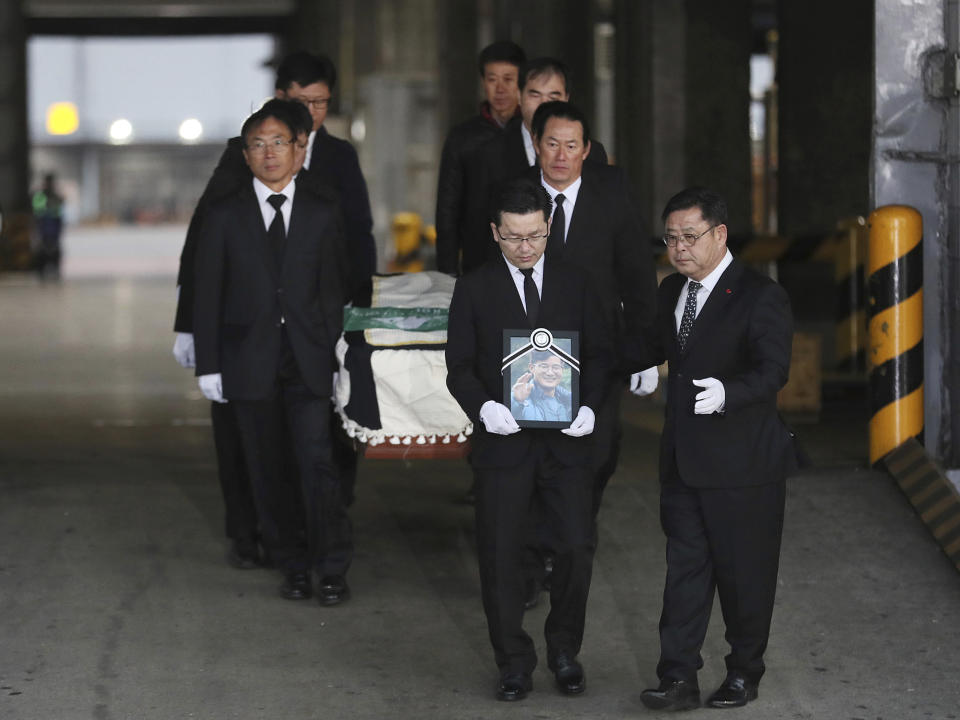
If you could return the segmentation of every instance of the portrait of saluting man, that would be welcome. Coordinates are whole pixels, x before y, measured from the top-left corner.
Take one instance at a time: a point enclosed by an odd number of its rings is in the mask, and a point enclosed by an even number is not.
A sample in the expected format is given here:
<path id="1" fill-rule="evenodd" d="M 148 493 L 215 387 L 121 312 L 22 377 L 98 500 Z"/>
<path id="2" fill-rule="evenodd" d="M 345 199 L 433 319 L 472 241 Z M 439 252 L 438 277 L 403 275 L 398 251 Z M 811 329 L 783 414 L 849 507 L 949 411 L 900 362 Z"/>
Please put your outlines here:
<path id="1" fill-rule="evenodd" d="M 572 395 L 569 387 L 564 385 L 565 375 L 565 363 L 552 352 L 535 350 L 530 355 L 528 370 L 519 377 L 512 387 L 511 396 L 511 412 L 517 420 L 527 420 L 553 422 L 572 421 Z"/>

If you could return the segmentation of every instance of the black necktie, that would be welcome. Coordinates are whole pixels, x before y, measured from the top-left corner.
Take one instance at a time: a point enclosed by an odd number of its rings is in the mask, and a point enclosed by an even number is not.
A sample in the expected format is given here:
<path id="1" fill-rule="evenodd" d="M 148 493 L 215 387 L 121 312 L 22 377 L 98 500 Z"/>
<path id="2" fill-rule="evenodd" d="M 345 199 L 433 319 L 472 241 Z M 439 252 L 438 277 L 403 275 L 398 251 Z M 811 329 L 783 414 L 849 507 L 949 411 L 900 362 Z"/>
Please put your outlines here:
<path id="1" fill-rule="evenodd" d="M 531 326 L 535 328 L 540 305 L 540 297 L 534 280 L 532 276 L 533 268 L 521 268 L 520 271 L 524 276 L 524 297 L 528 319 Z"/>
<path id="2" fill-rule="evenodd" d="M 548 241 L 547 251 L 552 257 L 557 258 L 562 257 L 565 244 L 565 213 L 563 205 L 565 198 L 564 194 L 557 194 L 555 198 L 555 203 L 556 207 L 553 216 L 550 234 Z"/>
<path id="3" fill-rule="evenodd" d="M 274 250 L 277 259 L 278 265 L 282 264 L 285 242 L 285 228 L 283 216 L 281 208 L 287 198 L 282 194 L 274 194 L 267 198 L 269 204 L 276 210 L 275 216 L 270 225 L 267 233 L 268 239 Z"/>
<path id="4" fill-rule="evenodd" d="M 688 292 L 678 332 L 678 342 L 681 352 L 683 352 L 693 324 L 696 317 L 697 299 L 697 294 L 702 285 L 700 282 L 690 280 L 688 284 Z"/>

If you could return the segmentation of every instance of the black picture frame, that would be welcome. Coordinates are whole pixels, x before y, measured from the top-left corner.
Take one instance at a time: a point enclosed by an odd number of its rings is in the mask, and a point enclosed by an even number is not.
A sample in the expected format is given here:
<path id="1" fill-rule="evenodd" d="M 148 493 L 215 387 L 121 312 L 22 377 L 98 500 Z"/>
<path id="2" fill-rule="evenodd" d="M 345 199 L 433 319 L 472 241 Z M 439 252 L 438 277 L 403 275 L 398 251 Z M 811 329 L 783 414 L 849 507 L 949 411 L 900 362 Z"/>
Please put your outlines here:
<path id="1" fill-rule="evenodd" d="M 533 331 L 526 329 L 504 329 L 503 334 L 503 404 L 510 409 L 520 427 L 533 428 L 565 428 L 570 426 L 580 407 L 579 332 L 538 328 Z M 514 388 L 526 374 L 530 376 L 524 380 L 528 394 L 521 402 L 514 394 Z M 556 380 L 558 364 L 561 368 L 560 380 Z M 542 373 L 543 383 L 536 377 Z M 546 386 L 547 392 L 541 391 Z"/>

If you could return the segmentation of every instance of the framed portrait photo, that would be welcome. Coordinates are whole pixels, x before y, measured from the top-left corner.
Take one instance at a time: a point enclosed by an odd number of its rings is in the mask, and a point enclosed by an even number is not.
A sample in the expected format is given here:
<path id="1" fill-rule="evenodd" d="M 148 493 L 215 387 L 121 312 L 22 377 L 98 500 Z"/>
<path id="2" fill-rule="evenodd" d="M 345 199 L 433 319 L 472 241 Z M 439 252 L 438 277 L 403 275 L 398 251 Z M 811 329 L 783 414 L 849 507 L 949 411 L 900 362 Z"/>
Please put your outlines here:
<path id="1" fill-rule="evenodd" d="M 534 428 L 566 428 L 571 424 L 579 408 L 580 371 L 578 331 L 556 331 L 543 328 L 529 329 L 508 329 L 503 331 L 503 404 L 510 409 L 519 426 Z"/>

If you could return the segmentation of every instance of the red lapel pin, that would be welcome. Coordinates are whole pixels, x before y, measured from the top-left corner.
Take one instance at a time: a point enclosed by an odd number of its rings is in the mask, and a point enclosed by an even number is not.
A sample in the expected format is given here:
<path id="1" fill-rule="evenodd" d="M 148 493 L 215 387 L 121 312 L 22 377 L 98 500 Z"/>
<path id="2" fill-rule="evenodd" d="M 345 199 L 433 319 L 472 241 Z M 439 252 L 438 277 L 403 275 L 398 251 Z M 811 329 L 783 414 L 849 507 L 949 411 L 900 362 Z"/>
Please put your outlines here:
<path id="1" fill-rule="evenodd" d="M 732 290 L 730 288 L 726 288 L 725 290 L 726 294 L 732 294 Z"/>

